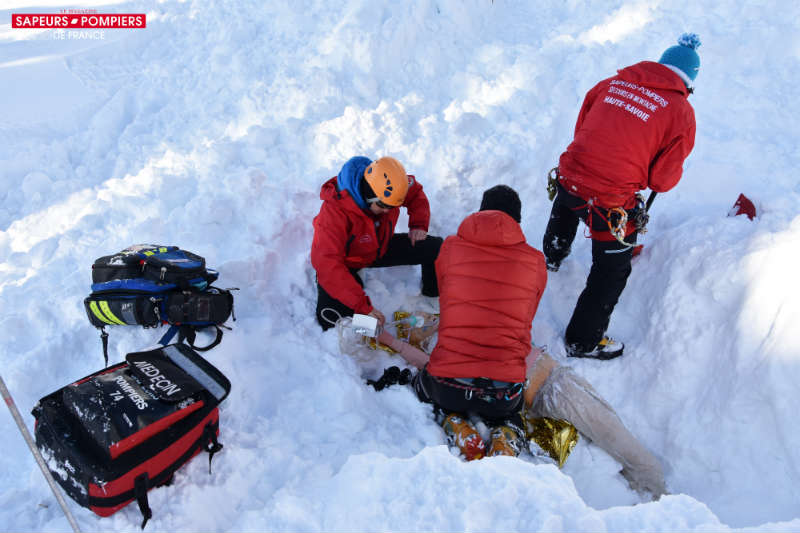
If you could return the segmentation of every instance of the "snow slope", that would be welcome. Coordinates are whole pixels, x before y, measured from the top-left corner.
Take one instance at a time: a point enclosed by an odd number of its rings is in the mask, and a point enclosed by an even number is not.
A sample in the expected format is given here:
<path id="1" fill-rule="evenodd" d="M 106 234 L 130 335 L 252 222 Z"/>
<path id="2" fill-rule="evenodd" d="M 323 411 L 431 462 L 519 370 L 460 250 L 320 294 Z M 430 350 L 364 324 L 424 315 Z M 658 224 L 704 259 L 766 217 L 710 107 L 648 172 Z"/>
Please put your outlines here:
<path id="1" fill-rule="evenodd" d="M 210 477 L 202 459 L 177 474 L 175 484 L 149 494 L 155 515 L 147 529 L 172 531 L 339 530 L 722 530 L 737 528 L 767 531 L 800 530 L 800 435 L 793 406 L 800 376 L 800 292 L 796 272 L 800 242 L 799 129 L 794 108 L 800 83 L 800 6 L 787 0 L 748 4 L 727 0 L 684 3 L 599 0 L 533 2 L 480 0 L 232 2 L 214 0 L 68 3 L 5 1 L 0 14 L 0 369 L 32 431 L 30 409 L 40 397 L 102 366 L 99 337 L 82 312 L 93 259 L 142 241 L 175 244 L 203 255 L 221 274 L 220 286 L 238 286 L 236 328 L 208 356 L 234 383 L 223 408 L 222 443 Z M 501 182 L 515 187 L 523 199 L 523 231 L 538 248 L 549 211 L 544 176 L 568 143 L 583 95 L 597 81 L 641 59 L 657 59 L 683 30 L 700 33 L 702 68 L 692 100 L 698 118 L 697 142 L 679 186 L 656 199 L 644 248 L 612 320 L 610 333 L 627 343 L 626 356 L 610 362 L 565 361 L 561 337 L 589 268 L 589 240 L 578 238 L 560 272 L 551 276 L 533 327 L 534 340 L 592 382 L 664 465 L 671 495 L 649 504 L 627 488 L 610 456 L 582 440 L 563 469 L 503 457 L 466 464 L 450 453 L 429 411 L 409 390 L 396 387 L 377 393 L 363 382 L 396 361 L 383 354 L 364 362 L 339 354 L 335 332 L 321 333 L 313 317 L 316 294 L 308 256 L 320 185 L 352 155 L 394 155 L 423 183 L 433 210 L 431 233 L 448 236 L 478 206 L 482 190 Z M 70 530 L 8 413 L 0 409 L 4 451 L 0 458 L 0 530 Z M 55 39 L 54 32 L 11 29 L 11 12 L 53 12 L 66 7 L 148 15 L 145 30 L 106 30 L 102 39 Z M 365 275 L 367 290 L 383 312 L 420 306 L 417 269 L 398 267 Z M 134 530 L 141 520 L 134 505 L 104 520 L 69 502 L 82 530 Z M 112 361 L 155 342 L 158 332 L 129 329 L 111 331 Z M 758 219 L 725 216 L 741 191 L 756 201 Z"/>

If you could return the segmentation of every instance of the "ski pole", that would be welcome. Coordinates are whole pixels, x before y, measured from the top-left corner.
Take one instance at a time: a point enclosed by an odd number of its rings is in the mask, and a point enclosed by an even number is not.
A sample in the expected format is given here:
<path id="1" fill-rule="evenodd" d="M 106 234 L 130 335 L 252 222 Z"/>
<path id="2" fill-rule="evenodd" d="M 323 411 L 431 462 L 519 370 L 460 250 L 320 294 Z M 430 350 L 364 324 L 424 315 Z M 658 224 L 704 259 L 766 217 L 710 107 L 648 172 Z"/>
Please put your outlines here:
<path id="1" fill-rule="evenodd" d="M 51 474 L 22 419 L 18 410 L 4 381 L 0 374 L 0 392 L 28 446 L 36 461 L 44 475 L 51 489 L 75 533 L 80 533 L 80 528 L 69 510 L 66 503 Z"/>

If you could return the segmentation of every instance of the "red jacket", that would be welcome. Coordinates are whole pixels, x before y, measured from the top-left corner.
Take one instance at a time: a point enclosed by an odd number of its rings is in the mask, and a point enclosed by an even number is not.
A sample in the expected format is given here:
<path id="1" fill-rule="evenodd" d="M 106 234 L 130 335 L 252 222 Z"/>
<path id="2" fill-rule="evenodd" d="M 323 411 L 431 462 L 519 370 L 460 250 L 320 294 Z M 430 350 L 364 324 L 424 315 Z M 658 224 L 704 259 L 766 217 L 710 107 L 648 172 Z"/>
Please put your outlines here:
<path id="1" fill-rule="evenodd" d="M 395 208 L 382 215 L 378 216 L 359 208 L 347 190 L 338 190 L 337 178 L 333 177 L 322 186 L 320 196 L 323 202 L 318 215 L 313 219 L 314 233 L 311 250 L 311 262 L 316 271 L 318 283 L 331 296 L 361 314 L 368 314 L 373 308 L 367 295 L 350 273 L 350 269 L 359 269 L 369 266 L 385 254 L 399 216 L 399 209 Z M 421 229 L 427 231 L 430 218 L 429 203 L 421 185 L 410 174 L 408 192 L 402 205 L 407 208 L 409 217 L 409 229 Z"/>
<path id="2" fill-rule="evenodd" d="M 527 244 L 519 224 L 502 211 L 486 210 L 469 215 L 461 224 L 456 235 L 445 239 L 435 264 L 440 294 L 440 322 L 437 344 L 432 353 L 427 369 L 433 375 L 443 377 L 485 377 L 501 381 L 524 382 L 526 372 L 525 358 L 531 350 L 531 324 L 546 284 L 547 276 L 543 254 Z"/>
<path id="3" fill-rule="evenodd" d="M 576 124 L 574 139 L 560 158 L 559 169 L 562 184 L 569 191 L 587 200 L 594 197 L 596 204 L 606 208 L 622 206 L 627 209 L 633 207 L 635 192 L 648 188 L 657 192 L 666 192 L 675 186 L 681 178 L 683 162 L 694 146 L 695 134 L 695 120 L 693 110 L 687 99 L 689 93 L 682 79 L 667 67 L 656 62 L 644 61 L 620 70 L 617 76 L 601 81 L 587 93 Z"/>

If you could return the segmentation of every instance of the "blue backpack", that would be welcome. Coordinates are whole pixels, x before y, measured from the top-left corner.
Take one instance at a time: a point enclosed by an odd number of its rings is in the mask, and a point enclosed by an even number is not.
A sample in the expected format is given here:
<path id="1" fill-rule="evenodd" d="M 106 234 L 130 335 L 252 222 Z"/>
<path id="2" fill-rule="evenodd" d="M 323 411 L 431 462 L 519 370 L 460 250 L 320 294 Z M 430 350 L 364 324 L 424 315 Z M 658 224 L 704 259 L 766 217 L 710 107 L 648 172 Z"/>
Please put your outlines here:
<path id="1" fill-rule="evenodd" d="M 230 316 L 234 319 L 232 289 L 220 289 L 210 285 L 218 278 L 218 271 L 206 267 L 204 258 L 174 246 L 143 245 L 132 246 L 116 254 L 98 258 L 92 266 L 92 293 L 83 301 L 89 321 L 101 331 L 104 359 L 108 365 L 108 334 L 105 330 L 106 326 L 135 325 L 151 328 L 167 324 L 170 328 L 158 343 L 166 346 L 177 333 L 179 342 L 186 340 L 189 345 L 199 351 L 210 350 L 222 341 L 224 324 Z M 196 331 L 213 327 L 216 331 L 216 337 L 212 343 L 204 347 L 195 346 Z"/>

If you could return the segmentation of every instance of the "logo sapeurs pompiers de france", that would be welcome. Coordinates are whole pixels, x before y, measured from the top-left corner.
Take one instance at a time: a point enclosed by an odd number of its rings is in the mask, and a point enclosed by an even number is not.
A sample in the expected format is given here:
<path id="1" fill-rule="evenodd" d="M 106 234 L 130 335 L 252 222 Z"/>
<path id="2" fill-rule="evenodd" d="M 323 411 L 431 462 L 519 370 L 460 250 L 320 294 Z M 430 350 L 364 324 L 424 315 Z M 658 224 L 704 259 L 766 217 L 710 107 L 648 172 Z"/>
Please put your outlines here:
<path id="1" fill-rule="evenodd" d="M 11 27 L 17 29 L 43 29 L 52 30 L 52 38 L 59 40 L 84 39 L 105 39 L 105 30 L 132 29 L 145 29 L 147 24 L 146 14 L 118 13 L 99 13 L 95 10 L 85 9 L 64 9 L 56 13 L 12 13 L 11 18 Z"/>

